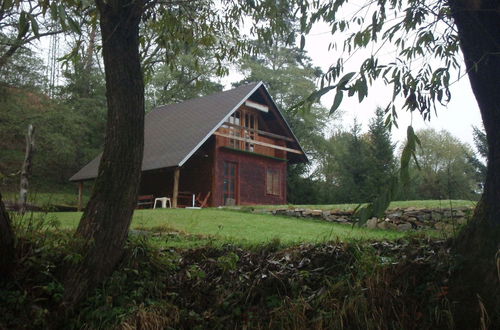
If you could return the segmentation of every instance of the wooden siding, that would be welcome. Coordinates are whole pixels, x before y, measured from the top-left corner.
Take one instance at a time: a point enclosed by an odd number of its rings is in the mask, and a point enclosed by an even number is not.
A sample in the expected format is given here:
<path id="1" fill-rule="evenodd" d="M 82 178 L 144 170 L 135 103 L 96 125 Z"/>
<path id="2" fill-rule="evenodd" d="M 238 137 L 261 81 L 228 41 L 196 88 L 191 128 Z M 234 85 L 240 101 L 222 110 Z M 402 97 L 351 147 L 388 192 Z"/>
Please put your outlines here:
<path id="1" fill-rule="evenodd" d="M 284 141 L 270 138 L 262 136 L 256 136 L 254 140 L 258 143 L 253 144 L 253 152 L 267 156 L 282 158 L 286 158 L 286 151 L 258 144 L 260 142 L 271 145 L 274 145 L 282 148 L 286 148 L 286 144 Z M 238 139 L 232 139 L 226 136 L 231 134 L 230 130 L 226 127 L 222 127 L 216 132 L 223 135 L 216 136 L 217 140 L 217 145 L 222 146 L 233 147 L 237 149 L 246 150 L 245 146 L 246 142 L 239 140 L 240 136 L 235 137 Z"/>
<path id="2" fill-rule="evenodd" d="M 238 168 L 237 193 L 236 203 L 240 205 L 265 204 L 286 204 L 286 176 L 287 162 L 247 153 L 219 148 L 216 153 L 217 157 L 216 161 L 217 173 L 223 173 L 224 169 L 224 162 L 231 162 L 237 164 Z M 276 170 L 280 173 L 280 196 L 266 194 L 266 172 L 268 168 Z M 224 184 L 222 175 L 218 175 L 214 197 L 213 206 L 223 205 L 223 198 Z"/>

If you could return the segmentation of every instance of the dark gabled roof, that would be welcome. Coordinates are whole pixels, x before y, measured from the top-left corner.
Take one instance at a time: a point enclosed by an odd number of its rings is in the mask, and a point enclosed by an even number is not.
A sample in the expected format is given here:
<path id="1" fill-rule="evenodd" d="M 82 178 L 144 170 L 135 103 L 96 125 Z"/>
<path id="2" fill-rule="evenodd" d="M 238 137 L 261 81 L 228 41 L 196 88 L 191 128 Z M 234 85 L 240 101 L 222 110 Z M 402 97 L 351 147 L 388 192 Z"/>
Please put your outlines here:
<path id="1" fill-rule="evenodd" d="M 267 95 L 269 95 L 262 82 L 257 82 L 240 86 L 231 90 L 221 92 L 175 104 L 160 106 L 145 116 L 145 130 L 144 153 L 142 167 L 142 171 L 178 166 L 182 166 L 192 155 L 227 119 L 237 109 L 260 88 L 263 88 Z M 96 178 L 101 154 L 70 178 L 70 181 L 81 181 Z M 286 122 L 282 115 L 273 103 L 282 119 Z M 293 136 L 288 124 L 286 125 L 288 131 Z M 301 150 L 298 140 L 297 145 Z"/>

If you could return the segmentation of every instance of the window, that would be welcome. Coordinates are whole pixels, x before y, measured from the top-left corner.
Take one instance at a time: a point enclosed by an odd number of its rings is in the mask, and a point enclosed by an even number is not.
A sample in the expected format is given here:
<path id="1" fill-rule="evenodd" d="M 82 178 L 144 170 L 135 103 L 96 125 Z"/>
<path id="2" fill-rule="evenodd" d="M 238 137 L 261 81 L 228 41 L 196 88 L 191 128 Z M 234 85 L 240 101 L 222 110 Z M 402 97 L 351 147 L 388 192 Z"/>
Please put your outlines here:
<path id="1" fill-rule="evenodd" d="M 255 134 L 256 124 L 255 126 L 256 121 L 255 114 L 246 112 L 244 118 L 245 118 L 244 122 L 245 132 L 245 138 L 249 140 L 255 140 Z M 254 152 L 254 144 L 252 143 L 246 142 L 245 145 L 245 150 Z"/>
<path id="2" fill-rule="evenodd" d="M 223 185 L 224 183 L 223 191 L 224 205 L 236 205 L 236 197 L 237 175 L 237 164 L 230 162 L 224 162 L 224 166 Z"/>
<path id="3" fill-rule="evenodd" d="M 281 194 L 280 175 L 280 171 L 277 169 L 267 169 L 266 176 L 266 194 L 280 196 Z"/>
<path id="4" fill-rule="evenodd" d="M 223 126 L 228 129 L 228 135 L 235 138 L 229 138 L 229 146 L 233 148 L 245 150 L 253 152 L 255 148 L 255 144 L 253 143 L 256 139 L 258 128 L 258 119 L 256 114 L 250 111 L 246 110 L 236 110 L 228 119 L 228 123 Z"/>
<path id="5" fill-rule="evenodd" d="M 231 115 L 229 119 L 229 123 L 238 126 L 240 126 L 241 120 L 240 113 L 241 112 L 237 111 Z M 233 126 L 229 126 L 229 134 L 233 136 L 240 137 L 241 137 L 241 131 L 240 129 Z M 229 145 L 234 148 L 240 149 L 240 141 L 236 139 L 230 139 Z"/>

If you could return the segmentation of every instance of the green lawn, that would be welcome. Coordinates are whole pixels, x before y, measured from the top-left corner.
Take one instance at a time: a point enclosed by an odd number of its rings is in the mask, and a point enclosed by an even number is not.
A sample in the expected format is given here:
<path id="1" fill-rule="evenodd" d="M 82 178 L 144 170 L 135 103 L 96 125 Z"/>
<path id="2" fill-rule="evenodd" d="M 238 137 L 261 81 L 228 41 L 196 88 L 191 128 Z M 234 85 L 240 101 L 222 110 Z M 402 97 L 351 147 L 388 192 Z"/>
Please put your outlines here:
<path id="1" fill-rule="evenodd" d="M 392 201 L 388 209 L 405 208 L 411 207 L 420 208 L 441 208 L 460 207 L 471 207 L 475 206 L 477 202 L 473 201 L 465 200 L 415 200 L 411 201 Z M 317 205 L 293 205 L 264 205 L 252 206 L 253 208 L 258 209 L 267 209 L 288 208 L 290 207 L 303 208 L 325 210 L 353 210 L 360 204 L 339 204 Z"/>
<path id="2" fill-rule="evenodd" d="M 304 242 L 320 242 L 334 240 L 370 240 L 395 239 L 403 237 L 408 234 L 393 231 L 375 230 L 325 222 L 308 219 L 300 219 L 217 209 L 190 210 L 186 209 L 158 209 L 154 210 L 136 210 L 131 228 L 146 230 L 157 233 L 153 240 L 164 246 L 188 246 L 204 244 L 210 241 L 217 243 L 231 242 L 243 245 L 253 245 L 266 243 L 277 239 L 284 244 L 290 244 Z M 70 229 L 75 228 L 82 213 L 77 212 L 60 212 L 49 214 L 60 222 L 62 228 Z M 172 231 L 180 233 L 176 234 L 168 233 Z"/>
<path id="3" fill-rule="evenodd" d="M 30 193 L 28 196 L 28 203 L 40 206 L 57 205 L 72 206 L 76 207 L 77 205 L 78 193 L 75 187 L 75 192 L 39 192 L 35 191 Z M 6 192 L 2 194 L 4 199 L 7 200 L 14 201 L 18 200 L 19 196 L 19 192 Z M 87 203 L 89 198 L 90 192 L 88 191 L 84 191 L 83 202 Z"/>

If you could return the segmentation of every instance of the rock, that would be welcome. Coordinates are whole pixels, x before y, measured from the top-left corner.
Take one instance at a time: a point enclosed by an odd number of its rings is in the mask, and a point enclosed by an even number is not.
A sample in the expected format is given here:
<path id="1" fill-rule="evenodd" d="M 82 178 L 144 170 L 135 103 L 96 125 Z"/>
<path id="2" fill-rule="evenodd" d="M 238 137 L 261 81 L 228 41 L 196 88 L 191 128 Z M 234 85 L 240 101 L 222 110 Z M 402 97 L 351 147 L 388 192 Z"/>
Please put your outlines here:
<path id="1" fill-rule="evenodd" d="M 463 225 L 467 224 L 468 220 L 468 219 L 464 217 L 459 217 L 461 218 L 456 219 L 456 222 L 461 225 Z"/>
<path id="2" fill-rule="evenodd" d="M 409 223 L 402 223 L 398 225 L 397 224 L 397 229 L 400 231 L 407 231 L 412 229 L 412 225 Z"/>
<path id="3" fill-rule="evenodd" d="M 465 215 L 465 213 L 463 211 L 459 210 L 455 210 L 453 213 L 455 217 L 464 217 Z"/>
<path id="4" fill-rule="evenodd" d="M 311 216 L 316 216 L 314 217 L 321 216 L 322 216 L 323 212 L 322 210 L 311 210 Z"/>
<path id="5" fill-rule="evenodd" d="M 444 222 L 438 222 L 434 224 L 434 228 L 438 230 L 445 231 L 446 231 L 449 225 L 450 224 L 448 224 Z"/>
<path id="6" fill-rule="evenodd" d="M 455 228 L 453 224 L 446 224 L 443 229 L 444 229 L 444 231 L 450 232 L 454 230 Z"/>
<path id="7" fill-rule="evenodd" d="M 376 229 L 377 227 L 378 219 L 376 217 L 372 217 L 374 218 L 368 219 L 366 224 L 367 228 L 372 229 Z"/>
<path id="8" fill-rule="evenodd" d="M 436 221 L 440 221 L 443 217 L 443 216 L 440 212 L 434 211 L 431 214 L 431 219 Z"/>
<path id="9" fill-rule="evenodd" d="M 421 213 L 416 216 L 418 219 L 418 220 L 422 221 L 429 220 L 431 217 L 430 213 Z"/>
<path id="10" fill-rule="evenodd" d="M 386 215 L 386 217 L 390 219 L 391 218 L 398 218 L 402 216 L 403 214 L 403 212 L 401 211 L 396 211 L 398 212 L 393 212 Z"/>
<path id="11" fill-rule="evenodd" d="M 396 229 L 397 227 L 396 225 L 390 222 L 384 221 L 381 222 L 377 224 L 377 228 L 382 229 L 388 230 L 389 229 Z"/>
<path id="12" fill-rule="evenodd" d="M 322 218 L 325 220 L 331 222 L 337 222 L 337 218 L 334 216 L 330 216 L 332 215 L 324 217 Z"/>

